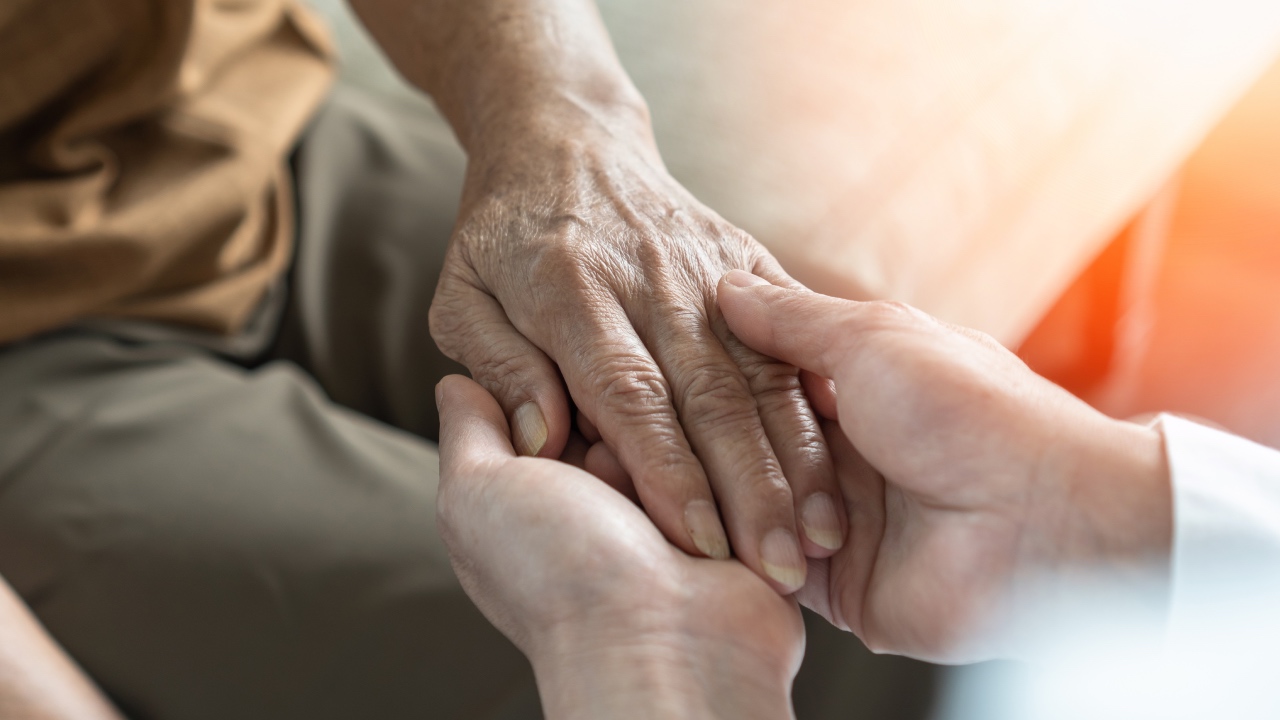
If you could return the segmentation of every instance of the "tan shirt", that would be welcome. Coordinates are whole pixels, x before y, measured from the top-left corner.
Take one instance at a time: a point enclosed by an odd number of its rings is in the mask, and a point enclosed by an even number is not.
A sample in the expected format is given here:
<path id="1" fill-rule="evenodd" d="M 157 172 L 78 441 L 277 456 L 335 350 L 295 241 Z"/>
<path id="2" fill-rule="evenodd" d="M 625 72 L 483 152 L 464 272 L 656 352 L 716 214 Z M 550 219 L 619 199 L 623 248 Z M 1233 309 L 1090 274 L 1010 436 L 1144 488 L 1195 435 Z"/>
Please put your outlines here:
<path id="1" fill-rule="evenodd" d="M 230 333 L 240 326 L 288 262 L 294 230 L 287 154 L 326 92 L 332 76 L 330 43 L 323 26 L 295 0 L 3 0 L 0 4 L 0 343 L 94 316 L 149 318 Z"/>

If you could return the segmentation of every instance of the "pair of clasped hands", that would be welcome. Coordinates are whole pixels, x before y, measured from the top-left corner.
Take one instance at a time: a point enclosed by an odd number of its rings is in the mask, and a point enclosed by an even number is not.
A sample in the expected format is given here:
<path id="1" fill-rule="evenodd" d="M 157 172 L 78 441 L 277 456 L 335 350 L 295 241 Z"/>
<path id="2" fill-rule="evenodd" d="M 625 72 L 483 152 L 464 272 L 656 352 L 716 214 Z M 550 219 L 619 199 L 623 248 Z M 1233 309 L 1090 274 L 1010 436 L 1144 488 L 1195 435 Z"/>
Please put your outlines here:
<path id="1" fill-rule="evenodd" d="M 487 391 L 460 375 L 446 378 L 437 389 L 442 421 L 439 523 L 463 586 L 490 620 L 529 655 L 549 717 L 789 717 L 789 689 L 803 651 L 802 603 L 878 650 L 938 661 L 962 661 L 1004 655 L 991 620 L 1015 611 L 1023 578 L 1051 576 L 1071 566 L 1142 564 L 1170 553 L 1170 484 L 1159 431 L 1108 418 L 1038 376 L 990 337 L 944 323 L 902 304 L 837 300 L 736 270 L 720 279 L 710 310 L 745 347 L 799 369 L 788 374 L 816 415 L 812 433 L 768 456 L 781 467 L 747 468 L 755 457 L 714 458 L 742 480 L 716 480 L 718 504 L 673 506 L 669 485 L 635 480 L 589 422 L 568 437 L 558 458 L 518 456 L 505 412 Z M 655 462 L 670 462 L 673 484 L 681 456 L 658 456 Z M 708 412 L 703 421 L 746 422 Z M 723 516 L 735 557 L 719 528 Z"/>

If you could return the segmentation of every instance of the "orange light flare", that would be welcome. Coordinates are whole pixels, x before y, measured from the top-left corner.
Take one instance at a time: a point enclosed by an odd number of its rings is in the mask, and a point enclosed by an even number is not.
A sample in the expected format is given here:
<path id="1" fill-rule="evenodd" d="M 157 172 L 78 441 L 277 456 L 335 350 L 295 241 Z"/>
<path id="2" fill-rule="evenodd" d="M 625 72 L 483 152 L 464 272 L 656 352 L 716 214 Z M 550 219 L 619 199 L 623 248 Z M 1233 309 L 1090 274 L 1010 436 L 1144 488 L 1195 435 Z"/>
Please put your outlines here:
<path id="1" fill-rule="evenodd" d="M 1207 136 L 1183 166 L 1175 183 L 1176 200 L 1165 233 L 1164 250 L 1151 291 L 1147 317 L 1127 358 L 1106 356 L 1115 326 L 1088 325 L 1080 310 L 1105 282 L 1106 260 L 1100 258 L 1069 290 L 1022 347 L 1022 355 L 1033 366 L 1112 414 L 1121 417 L 1164 410 L 1181 412 L 1204 418 L 1264 443 L 1280 447 L 1280 264 L 1280 62 L 1276 62 Z M 1113 372 L 1098 374 L 1099 367 Z"/>

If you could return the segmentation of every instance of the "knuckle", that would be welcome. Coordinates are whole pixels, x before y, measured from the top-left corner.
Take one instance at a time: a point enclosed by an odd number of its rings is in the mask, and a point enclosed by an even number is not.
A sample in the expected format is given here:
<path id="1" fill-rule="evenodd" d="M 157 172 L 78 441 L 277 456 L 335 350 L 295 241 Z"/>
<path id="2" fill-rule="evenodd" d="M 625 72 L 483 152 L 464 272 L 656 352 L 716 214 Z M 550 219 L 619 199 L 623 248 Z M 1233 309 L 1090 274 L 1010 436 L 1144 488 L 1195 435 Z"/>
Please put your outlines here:
<path id="1" fill-rule="evenodd" d="M 772 361 L 764 357 L 753 362 L 743 363 L 743 370 L 748 379 L 753 394 L 762 401 L 773 402 L 783 402 L 792 395 L 801 392 L 802 388 L 799 377 L 799 371 L 793 366 Z"/>
<path id="2" fill-rule="evenodd" d="M 465 324 L 465 314 L 459 293 L 443 280 L 434 297 L 428 312 L 428 325 L 431 336 L 444 351 L 448 352 L 455 346 Z"/>
<path id="3" fill-rule="evenodd" d="M 652 285 L 659 286 L 663 284 L 662 279 L 681 276 L 696 262 L 687 248 L 674 245 L 657 235 L 645 232 L 641 233 L 634 251 L 636 262 L 641 269 L 643 277 Z"/>
<path id="4" fill-rule="evenodd" d="M 788 392 L 759 393 L 755 396 L 758 412 L 762 418 L 767 417 L 790 418 L 786 429 L 791 430 L 794 426 L 794 432 L 816 428 L 811 421 L 812 415 L 808 401 L 802 391 Z"/>
<path id="5" fill-rule="evenodd" d="M 542 294 L 543 301 L 553 307 L 563 306 L 557 299 L 573 298 L 575 302 L 586 301 L 604 301 L 612 295 L 608 288 L 625 287 L 632 279 L 635 270 L 604 243 L 590 244 L 562 241 L 551 241 L 547 246 L 537 251 L 522 271 L 521 283 L 536 288 L 547 289 Z"/>
<path id="6" fill-rule="evenodd" d="M 484 348 L 469 359 L 468 368 L 473 374 L 476 380 L 491 391 L 497 386 L 506 385 L 513 381 L 518 383 L 526 376 L 530 368 L 528 360 L 521 356 L 504 353 L 491 345 Z"/>
<path id="7" fill-rule="evenodd" d="M 493 298 L 467 279 L 446 271 L 441 277 L 428 311 L 428 331 L 440 350 L 453 359 L 460 360 L 477 335 L 477 328 L 492 320 L 487 315 L 485 303 L 493 302 Z"/>
<path id="8" fill-rule="evenodd" d="M 671 489 L 706 483 L 706 480 L 698 464 L 690 452 L 682 448 L 680 443 L 671 437 L 661 436 L 656 441 L 648 443 L 643 447 L 644 457 L 644 465 L 632 479 L 636 486 L 644 492 L 655 491 L 668 495 L 680 495 Z"/>
<path id="9" fill-rule="evenodd" d="M 535 251 L 529 261 L 526 269 L 530 277 L 537 280 L 563 282 L 582 278 L 578 271 L 583 262 L 582 254 L 576 245 L 569 242 L 552 240 Z"/>
<path id="10" fill-rule="evenodd" d="M 680 397 L 680 412 L 686 423 L 699 426 L 721 427 L 748 422 L 756 417 L 756 406 L 745 380 L 736 368 L 721 367 L 715 364 L 707 364 L 694 367 L 686 372 L 687 379 Z"/>
<path id="11" fill-rule="evenodd" d="M 785 447 L 782 451 L 790 464 L 788 478 L 790 487 L 830 487 L 834 490 L 835 481 L 834 470 L 829 451 L 821 434 L 810 430 L 801 430 Z"/>
<path id="12" fill-rule="evenodd" d="M 681 428 L 674 418 L 669 385 L 661 373 L 643 358 L 636 356 L 618 356 L 610 359 L 597 374 L 593 389 L 603 411 L 596 416 L 601 423 L 611 414 L 624 434 L 622 441 L 637 451 L 641 467 L 637 468 L 633 479 L 643 499 L 651 492 L 667 493 L 676 487 L 706 482 L 700 465 L 688 447 Z"/>
<path id="13" fill-rule="evenodd" d="M 722 258 L 724 262 L 750 270 L 755 266 L 757 257 L 766 252 L 761 244 L 755 238 L 745 231 L 735 226 L 729 225 L 721 230 L 721 236 Z"/>
<path id="14" fill-rule="evenodd" d="M 793 495 L 790 486 L 779 471 L 772 471 L 762 473 L 758 473 L 749 485 L 747 495 L 755 507 L 764 508 L 770 511 L 781 509 L 788 513 L 793 504 Z"/>
<path id="15" fill-rule="evenodd" d="M 638 417 L 651 415 L 654 410 L 665 410 L 669 403 L 670 393 L 665 379 L 658 370 L 642 359 L 634 356 L 611 357 L 597 372 L 594 393 L 604 407 L 625 416 Z"/>

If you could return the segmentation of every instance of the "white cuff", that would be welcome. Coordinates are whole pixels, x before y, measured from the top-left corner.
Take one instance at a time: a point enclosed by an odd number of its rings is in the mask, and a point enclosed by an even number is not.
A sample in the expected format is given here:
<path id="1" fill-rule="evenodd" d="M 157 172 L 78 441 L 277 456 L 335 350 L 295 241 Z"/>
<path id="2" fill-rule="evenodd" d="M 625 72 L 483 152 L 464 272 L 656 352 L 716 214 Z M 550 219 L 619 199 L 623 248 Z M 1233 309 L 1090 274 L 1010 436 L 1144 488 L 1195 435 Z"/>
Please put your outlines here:
<path id="1" fill-rule="evenodd" d="M 1177 646 L 1231 622 L 1223 613 L 1258 611 L 1280 598 L 1280 452 L 1232 435 L 1167 414 L 1157 420 L 1164 436 L 1173 489 L 1174 525 L 1172 580 L 1168 630 L 1170 643 Z"/>

